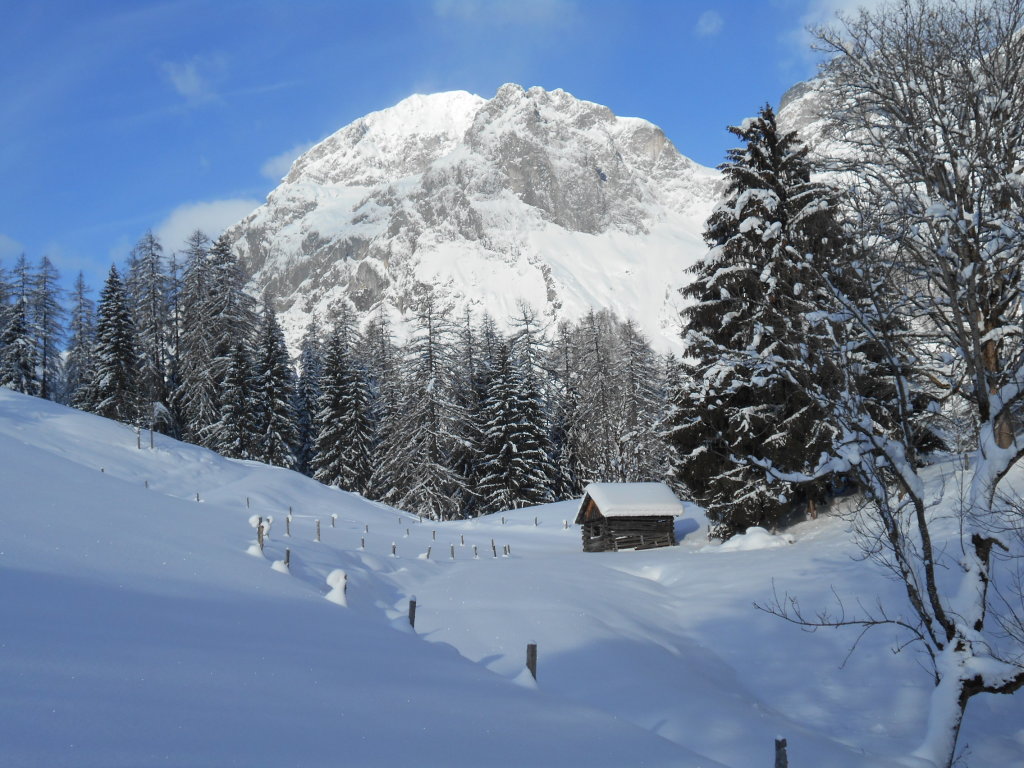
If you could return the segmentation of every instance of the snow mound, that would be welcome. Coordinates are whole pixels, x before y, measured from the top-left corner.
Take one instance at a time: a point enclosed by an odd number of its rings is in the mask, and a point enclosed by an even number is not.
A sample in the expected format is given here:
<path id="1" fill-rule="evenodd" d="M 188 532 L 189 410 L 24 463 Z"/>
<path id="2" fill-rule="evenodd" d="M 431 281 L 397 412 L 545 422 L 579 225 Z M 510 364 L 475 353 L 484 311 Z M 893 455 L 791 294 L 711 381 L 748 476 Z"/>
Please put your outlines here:
<path id="1" fill-rule="evenodd" d="M 747 529 L 745 533 L 736 535 L 719 545 L 709 545 L 701 550 L 703 551 L 734 552 L 751 551 L 784 547 L 795 543 L 795 538 L 790 534 L 772 534 L 763 527 L 754 526 Z"/>

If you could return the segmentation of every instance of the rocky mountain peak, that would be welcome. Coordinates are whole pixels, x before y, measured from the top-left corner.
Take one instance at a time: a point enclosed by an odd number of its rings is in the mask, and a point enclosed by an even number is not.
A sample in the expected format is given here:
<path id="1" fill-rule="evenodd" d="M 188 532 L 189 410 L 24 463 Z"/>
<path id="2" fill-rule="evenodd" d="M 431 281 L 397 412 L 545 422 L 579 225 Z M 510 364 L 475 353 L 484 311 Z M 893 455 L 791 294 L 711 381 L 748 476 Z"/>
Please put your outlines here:
<path id="1" fill-rule="evenodd" d="M 642 119 L 617 117 L 605 106 L 581 100 L 564 91 L 505 84 L 489 100 L 463 91 L 411 96 L 392 107 L 359 118 L 304 153 L 261 207 L 233 228 L 230 234 L 253 276 L 253 289 L 274 293 L 292 340 L 300 333 L 310 310 L 325 316 L 338 301 L 348 301 L 362 312 L 388 311 L 399 324 L 425 290 L 432 290 L 454 308 L 490 312 L 500 323 L 514 313 L 519 300 L 533 305 L 553 320 L 604 307 L 634 319 L 663 349 L 676 341 L 677 287 L 684 279 L 683 269 L 703 250 L 699 231 L 718 193 L 719 174 L 682 156 L 658 127 Z"/>

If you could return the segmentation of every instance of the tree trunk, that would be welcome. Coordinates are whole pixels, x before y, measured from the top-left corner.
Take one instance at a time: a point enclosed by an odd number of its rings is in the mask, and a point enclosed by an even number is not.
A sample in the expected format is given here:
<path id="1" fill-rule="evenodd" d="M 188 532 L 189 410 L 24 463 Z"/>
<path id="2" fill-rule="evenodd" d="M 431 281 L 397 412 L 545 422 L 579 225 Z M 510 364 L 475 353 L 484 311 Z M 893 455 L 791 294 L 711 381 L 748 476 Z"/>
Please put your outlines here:
<path id="1" fill-rule="evenodd" d="M 959 733 L 968 698 L 963 680 L 954 675 L 946 675 L 933 690 L 929 709 L 926 735 L 922 744 L 914 751 L 913 756 L 931 761 L 937 768 L 951 768 L 954 758 Z M 959 662 L 967 661 L 966 654 L 955 654 L 952 658 Z"/>

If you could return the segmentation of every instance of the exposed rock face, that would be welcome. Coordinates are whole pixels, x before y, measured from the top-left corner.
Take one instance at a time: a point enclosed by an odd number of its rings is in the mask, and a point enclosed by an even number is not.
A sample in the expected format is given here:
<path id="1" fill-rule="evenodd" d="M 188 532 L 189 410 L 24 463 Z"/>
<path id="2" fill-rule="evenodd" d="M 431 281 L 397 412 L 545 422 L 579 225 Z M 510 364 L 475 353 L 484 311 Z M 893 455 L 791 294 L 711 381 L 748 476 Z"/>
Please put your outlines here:
<path id="1" fill-rule="evenodd" d="M 346 298 L 365 314 L 383 308 L 399 322 L 424 292 L 431 290 L 458 311 L 468 306 L 504 322 L 524 300 L 552 319 L 579 317 L 591 308 L 607 307 L 637 321 L 660 349 L 677 344 L 678 287 L 686 281 L 684 271 L 704 250 L 699 234 L 719 192 L 719 174 L 682 156 L 657 126 L 637 118 L 618 118 L 604 106 L 576 99 L 568 93 L 507 84 L 490 101 L 462 91 L 407 98 L 395 106 L 357 120 L 303 154 L 263 205 L 230 231 L 252 275 L 254 290 L 270 290 L 278 299 L 291 341 L 300 333 L 310 310 L 326 316 L 333 304 Z"/>

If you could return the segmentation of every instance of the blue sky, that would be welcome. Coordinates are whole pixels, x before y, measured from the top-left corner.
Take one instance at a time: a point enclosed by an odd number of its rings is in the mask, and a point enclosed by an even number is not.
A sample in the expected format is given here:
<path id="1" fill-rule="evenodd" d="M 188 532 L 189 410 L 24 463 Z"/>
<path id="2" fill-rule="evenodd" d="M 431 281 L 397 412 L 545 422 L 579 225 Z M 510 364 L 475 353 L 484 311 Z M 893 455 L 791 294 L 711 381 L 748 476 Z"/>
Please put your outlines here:
<path id="1" fill-rule="evenodd" d="M 168 0 L 164 2 L 80 0 L 0 0 L 0 48 L 5 62 L 0 77 L 0 263 L 8 267 L 21 251 L 34 261 L 47 254 L 69 281 L 80 268 L 95 288 L 111 263 L 123 261 L 133 243 L 150 227 L 161 236 L 168 251 L 180 248 L 183 235 L 198 225 L 214 235 L 261 202 L 300 151 L 369 111 L 388 107 L 411 93 L 463 89 L 489 97 L 505 82 L 565 89 L 578 97 L 605 104 L 618 114 L 643 117 L 661 126 L 682 152 L 707 165 L 717 165 L 733 142 L 725 130 L 815 71 L 804 27 L 827 19 L 848 0 L 737 0 L 730 2 L 651 0 L 290 0 Z"/>

